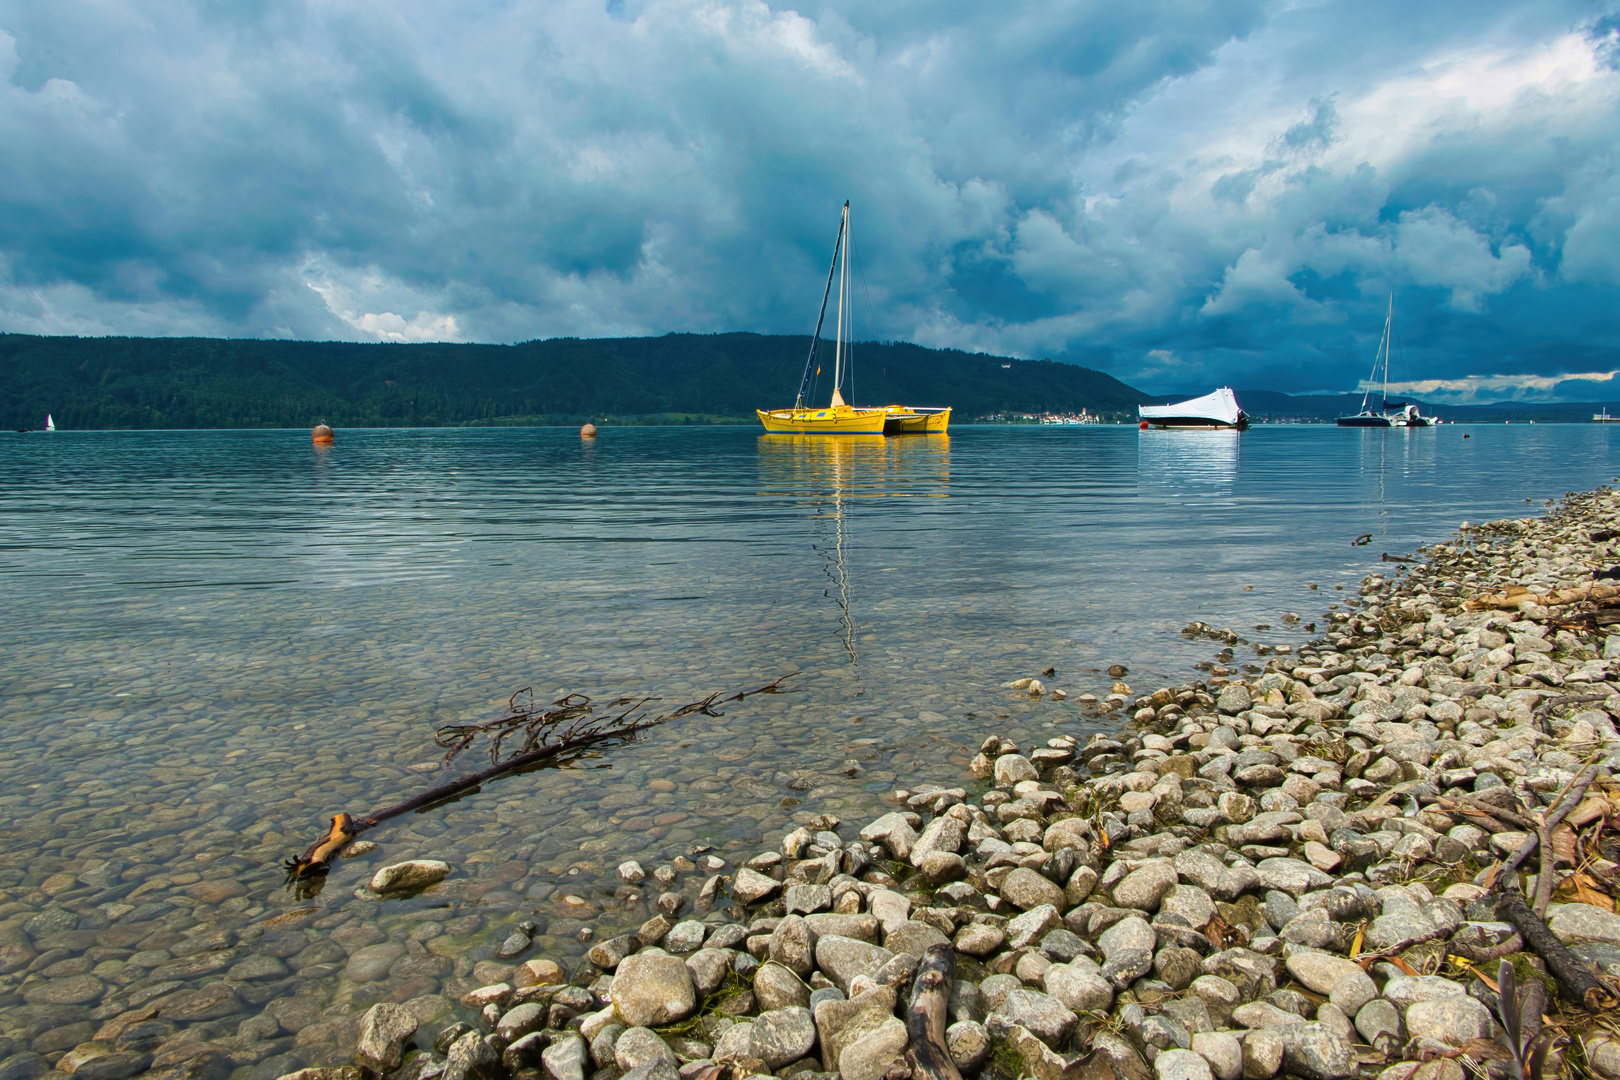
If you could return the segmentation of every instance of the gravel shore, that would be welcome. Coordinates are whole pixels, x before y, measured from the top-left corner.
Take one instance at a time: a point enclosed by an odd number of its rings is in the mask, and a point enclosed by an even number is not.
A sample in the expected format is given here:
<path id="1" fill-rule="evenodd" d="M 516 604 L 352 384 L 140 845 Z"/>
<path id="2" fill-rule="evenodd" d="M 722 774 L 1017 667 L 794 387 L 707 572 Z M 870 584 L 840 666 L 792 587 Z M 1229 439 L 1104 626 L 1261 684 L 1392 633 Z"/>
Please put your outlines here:
<path id="1" fill-rule="evenodd" d="M 299 1080 L 385 1076 L 392 1080 L 705 1080 L 754 1074 L 849 1080 L 1141 1078 L 1461 1080 L 1484 1069 L 1508 1076 L 1496 979 L 1504 959 L 1515 973 L 1528 1036 L 1550 1019 L 1548 1076 L 1620 1076 L 1620 1049 L 1599 1018 L 1560 998 L 1543 960 L 1499 913 L 1495 885 L 1538 899 L 1537 871 L 1550 866 L 1546 925 L 1610 989 L 1620 975 L 1620 865 L 1605 829 L 1620 803 L 1620 636 L 1608 636 L 1602 573 L 1620 557 L 1620 497 L 1603 490 L 1572 497 L 1547 517 L 1471 526 L 1349 594 L 1327 593 L 1326 634 L 1295 652 L 1249 645 L 1237 631 L 1194 623 L 1184 632 L 1227 645 L 1204 682 L 1141 692 L 1119 682 L 1110 703 L 1126 721 L 1118 732 L 1023 746 L 990 731 L 959 785 L 896 788 L 890 811 L 866 823 L 804 813 L 799 826 L 737 865 L 706 853 L 618 866 L 625 895 L 642 894 L 656 913 L 634 932 L 594 941 L 585 960 L 534 956 L 535 924 L 522 923 L 448 993 L 381 1003 L 329 1022 L 352 1065 L 288 1073 Z M 138 1044 L 144 1024 L 208 1012 L 207 985 L 178 1006 L 162 998 L 110 1017 L 51 1067 L 36 1053 L 0 1061 L 1 1080 L 74 1073 L 90 1080 L 123 1080 L 144 1070 L 168 1080 L 220 1080 L 229 1038 Z M 423 861 L 379 869 L 377 890 L 431 887 L 455 867 Z M 937 1032 L 913 1004 L 924 967 L 954 970 Z M 1535 851 L 1513 877 L 1499 868 L 1558 807 L 1567 810 L 1547 863 Z M 408 948 L 385 942 L 342 951 L 355 963 L 398 964 Z M 1035 674 L 1002 688 L 1003 695 L 1055 695 Z M 705 881 L 695 899 L 671 887 L 680 874 Z M 1575 587 L 1585 598 L 1545 606 L 1550 593 Z M 949 1062 L 918 1052 L 934 1039 Z"/>

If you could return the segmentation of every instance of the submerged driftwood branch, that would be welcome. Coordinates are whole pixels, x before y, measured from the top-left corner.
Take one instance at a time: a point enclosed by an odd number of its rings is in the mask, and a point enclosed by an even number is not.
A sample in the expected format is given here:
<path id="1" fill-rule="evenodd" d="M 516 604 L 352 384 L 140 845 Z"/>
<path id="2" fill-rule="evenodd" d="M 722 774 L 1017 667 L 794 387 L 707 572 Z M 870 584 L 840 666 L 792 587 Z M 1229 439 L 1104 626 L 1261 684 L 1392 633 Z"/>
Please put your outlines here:
<path id="1" fill-rule="evenodd" d="M 327 873 L 332 860 L 359 834 L 397 816 L 452 800 L 499 776 L 545 764 L 562 762 L 602 745 L 631 740 L 640 732 L 692 714 L 721 716 L 716 706 L 761 694 L 786 692 L 780 684 L 798 674 L 797 670 L 757 688 L 725 696 L 720 691 L 664 714 L 652 715 L 644 708 L 659 699 L 651 697 L 622 697 L 608 703 L 600 713 L 587 695 L 573 693 L 544 706 L 535 706 L 531 688 L 520 691 L 509 698 L 507 715 L 485 724 L 448 725 L 436 732 L 435 743 L 446 750 L 444 766 L 474 745 L 480 737 L 489 737 L 490 766 L 436 786 L 404 801 L 353 820 L 346 812 L 335 816 L 329 832 L 297 858 L 286 861 L 287 883 Z M 502 756 L 508 740 L 521 736 L 521 746 Z"/>

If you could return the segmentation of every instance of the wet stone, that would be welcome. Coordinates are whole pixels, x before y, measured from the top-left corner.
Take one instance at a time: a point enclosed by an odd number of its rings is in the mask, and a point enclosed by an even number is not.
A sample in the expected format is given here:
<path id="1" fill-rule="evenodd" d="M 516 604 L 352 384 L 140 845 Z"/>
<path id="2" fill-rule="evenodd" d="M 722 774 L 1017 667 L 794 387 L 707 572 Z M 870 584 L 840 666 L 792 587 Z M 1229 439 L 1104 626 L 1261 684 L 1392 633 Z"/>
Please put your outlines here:
<path id="1" fill-rule="evenodd" d="M 40 1005 L 77 1005 L 97 1001 L 105 991 L 105 986 L 100 980 L 88 973 L 64 978 L 54 979 L 24 987 L 23 998 L 31 1004 Z"/>
<path id="2" fill-rule="evenodd" d="M 386 978 L 392 965 L 406 955 L 406 945 L 396 942 L 385 942 L 366 946 L 355 951 L 346 964 L 343 974 L 357 982 L 371 982 Z"/>
<path id="3" fill-rule="evenodd" d="M 160 1016 L 173 1021 L 189 1021 L 210 1020 L 232 1015 L 243 1010 L 243 1006 L 230 985 L 223 983 L 214 983 L 194 990 L 180 991 L 162 1000 L 160 1008 Z"/>

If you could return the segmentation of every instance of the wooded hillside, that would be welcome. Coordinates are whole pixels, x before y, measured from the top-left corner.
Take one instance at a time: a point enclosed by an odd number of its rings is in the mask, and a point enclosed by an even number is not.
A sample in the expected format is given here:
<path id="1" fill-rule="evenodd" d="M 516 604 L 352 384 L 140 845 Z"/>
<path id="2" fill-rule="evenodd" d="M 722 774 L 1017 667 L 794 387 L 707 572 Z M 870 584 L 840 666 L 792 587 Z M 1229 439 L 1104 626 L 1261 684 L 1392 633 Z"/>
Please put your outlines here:
<path id="1" fill-rule="evenodd" d="M 49 411 L 61 428 L 305 427 L 322 418 L 337 426 L 425 426 L 680 414 L 753 420 L 754 408 L 791 405 L 803 370 L 809 338 L 736 333 L 613 339 L 555 339 L 511 345 L 437 344 L 406 345 L 183 338 L 85 338 L 0 335 L 0 425 L 38 428 Z M 997 411 L 1133 411 L 1151 397 L 1105 374 L 1070 364 L 1019 360 L 897 343 L 856 343 L 852 402 L 862 404 L 952 405 L 959 421 Z M 822 344 L 823 374 L 815 402 L 827 400 L 832 370 L 830 346 Z"/>

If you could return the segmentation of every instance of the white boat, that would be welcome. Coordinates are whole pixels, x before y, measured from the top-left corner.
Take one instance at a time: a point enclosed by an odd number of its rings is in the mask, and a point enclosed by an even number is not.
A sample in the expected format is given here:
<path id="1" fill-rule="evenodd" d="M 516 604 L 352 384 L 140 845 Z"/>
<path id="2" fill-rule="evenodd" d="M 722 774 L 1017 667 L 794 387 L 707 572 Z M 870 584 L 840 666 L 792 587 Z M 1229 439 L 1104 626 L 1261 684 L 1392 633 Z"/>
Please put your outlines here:
<path id="1" fill-rule="evenodd" d="M 1620 416 L 1612 416 L 1608 414 L 1606 405 L 1600 412 L 1592 416 L 1592 421 L 1598 423 L 1620 423 Z"/>
<path id="2" fill-rule="evenodd" d="M 1249 424 L 1249 418 L 1239 405 L 1232 390 L 1223 386 L 1210 394 L 1178 403 L 1137 407 L 1142 428 L 1245 429 Z"/>
<path id="3" fill-rule="evenodd" d="M 47 414 L 45 422 L 44 430 L 48 432 L 54 432 L 56 429 L 54 422 L 50 414 Z"/>

